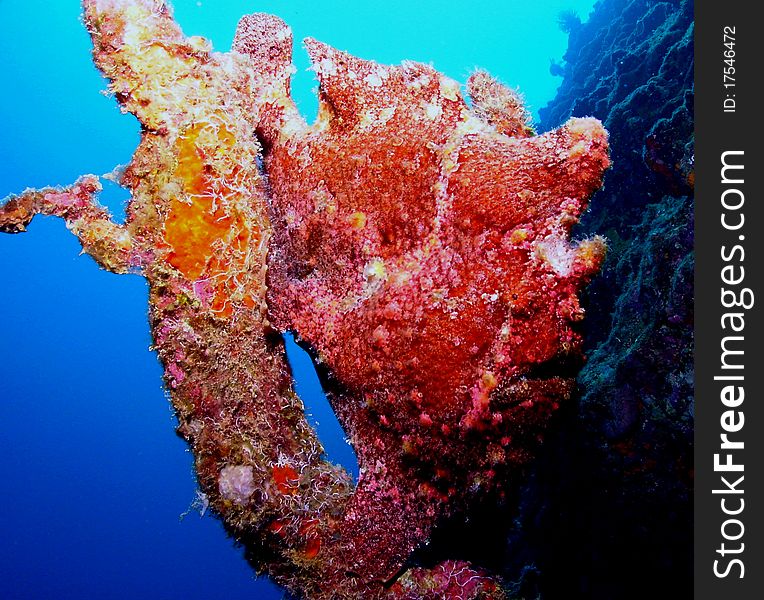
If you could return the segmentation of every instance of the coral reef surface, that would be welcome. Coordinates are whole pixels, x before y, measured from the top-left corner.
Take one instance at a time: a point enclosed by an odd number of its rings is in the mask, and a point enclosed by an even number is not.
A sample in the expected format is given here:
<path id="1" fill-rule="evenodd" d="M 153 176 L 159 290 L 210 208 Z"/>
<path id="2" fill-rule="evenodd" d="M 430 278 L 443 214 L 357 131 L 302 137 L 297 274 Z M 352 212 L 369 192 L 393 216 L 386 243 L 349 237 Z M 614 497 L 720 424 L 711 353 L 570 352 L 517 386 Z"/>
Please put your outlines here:
<path id="1" fill-rule="evenodd" d="M 601 273 L 581 298 L 588 315 L 583 325 L 588 359 L 580 374 L 577 399 L 558 413 L 560 435 L 550 437 L 533 479 L 524 490 L 518 527 L 504 556 L 508 579 L 516 579 L 532 565 L 536 579 L 529 592 L 547 598 L 690 598 L 692 588 L 693 472 L 693 154 L 693 3 L 688 1 L 600 0 L 587 22 L 572 27 L 565 62 L 565 76 L 556 98 L 541 113 L 543 127 L 553 127 L 573 114 L 589 114 L 602 120 L 609 131 L 613 164 L 574 233 L 598 232 L 608 237 L 608 254 Z M 511 548 L 525 548 L 523 557 Z"/>

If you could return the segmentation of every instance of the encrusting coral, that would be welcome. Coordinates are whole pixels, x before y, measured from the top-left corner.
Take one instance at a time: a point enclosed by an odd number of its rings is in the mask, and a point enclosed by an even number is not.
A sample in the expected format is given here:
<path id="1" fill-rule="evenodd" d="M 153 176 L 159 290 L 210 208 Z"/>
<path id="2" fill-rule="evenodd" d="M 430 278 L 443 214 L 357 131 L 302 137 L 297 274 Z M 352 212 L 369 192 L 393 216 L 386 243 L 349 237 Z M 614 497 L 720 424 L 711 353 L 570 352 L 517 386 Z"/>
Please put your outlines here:
<path id="1" fill-rule="evenodd" d="M 428 569 L 407 563 L 413 550 L 427 541 L 437 522 L 490 491 L 500 496 L 518 467 L 530 458 L 550 415 L 569 395 L 574 381 L 561 365 L 578 355 L 580 340 L 571 325 L 583 317 L 576 294 L 603 261 L 604 243 L 599 237 L 571 244 L 568 235 L 609 164 L 606 132 L 595 119 L 573 119 L 557 130 L 536 136 L 519 96 L 483 72 L 475 72 L 466 85 L 473 105 L 466 104 L 458 84 L 428 66 L 407 62 L 395 68 L 361 60 L 311 39 L 305 42 L 320 84 L 319 118 L 309 127 L 289 96 L 292 39 L 290 29 L 276 17 L 259 14 L 242 17 L 231 53 L 215 53 L 204 39 L 184 36 L 162 0 L 84 0 L 84 17 L 95 47 L 94 59 L 122 107 L 142 123 L 141 142 L 120 183 L 132 193 L 124 225 L 115 224 L 97 202 L 99 179 L 87 175 L 68 188 L 31 190 L 6 200 L 0 209 L 0 231 L 21 232 L 36 214 L 61 216 L 92 258 L 109 271 L 141 273 L 150 283 L 150 324 L 181 434 L 193 448 L 200 487 L 212 506 L 258 567 L 298 596 L 309 598 L 503 598 L 499 580 L 459 559 Z M 315 354 L 332 404 L 357 451 L 361 475 L 356 486 L 342 469 L 328 462 L 295 394 L 279 333 L 291 330 Z"/>

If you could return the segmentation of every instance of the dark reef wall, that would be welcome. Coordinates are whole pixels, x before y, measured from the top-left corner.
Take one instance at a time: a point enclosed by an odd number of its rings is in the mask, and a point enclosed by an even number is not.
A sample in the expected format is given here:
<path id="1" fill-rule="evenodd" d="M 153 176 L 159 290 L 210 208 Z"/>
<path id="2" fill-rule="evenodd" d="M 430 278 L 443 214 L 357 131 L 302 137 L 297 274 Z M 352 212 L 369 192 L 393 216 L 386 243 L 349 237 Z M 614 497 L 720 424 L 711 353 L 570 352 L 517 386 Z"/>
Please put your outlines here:
<path id="1" fill-rule="evenodd" d="M 507 579 L 517 581 L 518 597 L 618 599 L 631 598 L 690 598 L 692 593 L 693 378 L 693 3 L 685 1 L 601 0 L 586 23 L 573 22 L 564 65 L 564 77 L 556 98 L 541 111 L 541 131 L 555 127 L 572 115 L 598 117 L 610 132 L 613 165 L 580 226 L 577 235 L 605 234 L 610 250 L 603 274 L 588 289 L 586 324 L 589 360 L 579 377 L 580 401 L 559 419 L 559 435 L 549 445 L 521 500 L 518 533 L 512 534 L 506 551 Z"/>

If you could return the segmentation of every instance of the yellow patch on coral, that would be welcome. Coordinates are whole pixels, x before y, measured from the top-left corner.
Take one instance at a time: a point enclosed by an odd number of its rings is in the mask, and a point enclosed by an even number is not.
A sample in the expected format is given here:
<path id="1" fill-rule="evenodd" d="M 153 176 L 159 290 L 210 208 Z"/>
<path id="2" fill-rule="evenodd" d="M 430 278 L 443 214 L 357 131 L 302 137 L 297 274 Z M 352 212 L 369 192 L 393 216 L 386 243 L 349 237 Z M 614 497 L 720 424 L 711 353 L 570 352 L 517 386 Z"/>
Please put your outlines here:
<path id="1" fill-rule="evenodd" d="M 214 249 L 215 243 L 224 238 L 229 231 L 232 219 L 220 209 L 215 210 L 212 197 L 200 197 L 189 203 L 176 199 L 172 200 L 169 216 L 165 225 L 165 239 L 172 249 L 168 259 L 170 264 L 177 269 L 189 280 L 196 280 L 201 276 Z"/>
<path id="2" fill-rule="evenodd" d="M 235 146 L 235 137 L 225 126 L 202 123 L 190 127 L 179 139 L 177 145 L 177 163 L 174 173 L 185 195 L 172 199 L 163 237 L 171 249 L 167 261 L 190 281 L 205 278 L 216 281 L 212 286 L 211 308 L 222 317 L 231 316 L 233 308 L 230 299 L 235 295 L 245 306 L 253 305 L 253 299 L 245 293 L 235 293 L 244 288 L 238 275 L 244 269 L 247 249 L 257 231 L 249 227 L 239 204 L 239 195 L 229 187 L 223 173 L 238 168 L 225 160 Z"/>

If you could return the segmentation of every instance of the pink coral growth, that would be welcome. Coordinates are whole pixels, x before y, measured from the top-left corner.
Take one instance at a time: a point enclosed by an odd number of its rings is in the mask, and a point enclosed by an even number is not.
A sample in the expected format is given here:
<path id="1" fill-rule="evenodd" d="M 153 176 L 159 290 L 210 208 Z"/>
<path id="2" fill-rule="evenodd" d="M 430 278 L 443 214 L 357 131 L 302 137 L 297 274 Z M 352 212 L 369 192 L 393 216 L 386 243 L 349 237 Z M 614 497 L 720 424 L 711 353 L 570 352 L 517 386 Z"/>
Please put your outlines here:
<path id="1" fill-rule="evenodd" d="M 243 465 L 229 465 L 221 469 L 219 477 L 219 482 L 218 486 L 220 495 L 225 499 L 240 505 L 246 505 L 256 489 L 253 474 L 253 470 L 251 466 Z"/>

